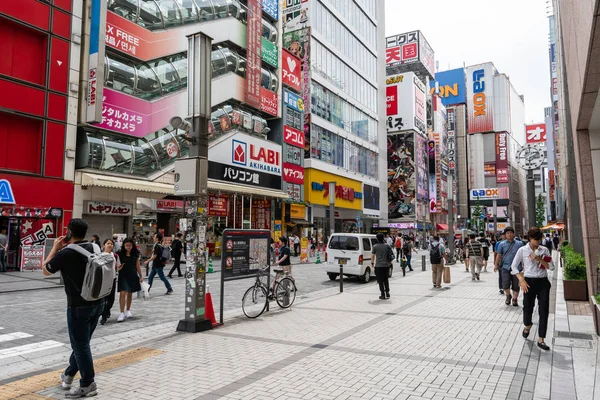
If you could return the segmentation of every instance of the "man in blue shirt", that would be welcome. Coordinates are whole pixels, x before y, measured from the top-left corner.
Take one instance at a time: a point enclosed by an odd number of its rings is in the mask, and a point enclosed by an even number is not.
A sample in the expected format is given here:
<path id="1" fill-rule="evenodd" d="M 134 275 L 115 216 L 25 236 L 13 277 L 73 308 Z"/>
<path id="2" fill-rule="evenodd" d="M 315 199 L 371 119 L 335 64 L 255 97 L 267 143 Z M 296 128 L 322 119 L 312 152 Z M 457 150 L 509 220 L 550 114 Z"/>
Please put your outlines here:
<path id="1" fill-rule="evenodd" d="M 508 226 L 504 231 L 506 239 L 498 245 L 495 261 L 494 272 L 499 270 L 502 277 L 502 283 L 506 298 L 505 304 L 510 306 L 512 298 L 512 305 L 516 307 L 518 306 L 518 297 L 520 289 L 518 279 L 514 280 L 515 276 L 510 273 L 512 263 L 519 248 L 526 244 L 515 238 L 514 229 Z M 510 289 L 512 289 L 512 297 L 511 294 Z"/>

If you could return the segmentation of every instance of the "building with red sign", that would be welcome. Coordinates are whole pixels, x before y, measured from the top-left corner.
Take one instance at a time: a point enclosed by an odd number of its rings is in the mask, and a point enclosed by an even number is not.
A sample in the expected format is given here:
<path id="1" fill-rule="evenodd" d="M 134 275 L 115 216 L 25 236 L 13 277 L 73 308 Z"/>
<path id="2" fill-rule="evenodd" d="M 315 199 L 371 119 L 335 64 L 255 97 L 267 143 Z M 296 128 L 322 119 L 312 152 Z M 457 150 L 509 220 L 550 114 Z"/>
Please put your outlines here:
<path id="1" fill-rule="evenodd" d="M 106 26 L 99 33 L 90 32 L 89 51 L 82 56 L 86 72 L 82 78 L 89 91 L 80 100 L 80 127 L 77 134 L 76 178 L 74 211 L 90 222 L 91 230 L 102 238 L 118 232 L 146 238 L 159 231 L 172 236 L 178 229 L 178 218 L 183 212 L 183 198 L 174 196 L 172 172 L 175 160 L 188 154 L 187 132 L 170 126 L 171 117 L 188 117 L 188 40 L 186 36 L 201 31 L 212 38 L 212 99 L 213 111 L 209 126 L 209 213 L 211 233 L 218 233 L 227 227 L 238 228 L 258 227 L 270 229 L 273 219 L 271 201 L 287 197 L 282 186 L 281 107 L 279 97 L 281 82 L 278 3 L 273 0 L 223 1 L 210 0 L 174 1 L 88 0 L 91 4 L 90 19 Z M 209 236 L 209 246 L 217 238 Z M 99 13 L 94 14 L 97 1 Z"/>
<path id="2" fill-rule="evenodd" d="M 72 215 L 73 205 L 73 173 L 76 127 L 79 63 L 78 57 L 81 40 L 81 27 L 82 7 L 81 2 L 66 0 L 43 1 L 39 0 L 0 1 L 0 46 L 2 53 L 0 64 L 0 155 L 0 230 L 6 229 L 9 237 L 8 258 L 8 269 L 20 269 L 23 246 L 44 245 L 46 239 L 63 233 Z"/>

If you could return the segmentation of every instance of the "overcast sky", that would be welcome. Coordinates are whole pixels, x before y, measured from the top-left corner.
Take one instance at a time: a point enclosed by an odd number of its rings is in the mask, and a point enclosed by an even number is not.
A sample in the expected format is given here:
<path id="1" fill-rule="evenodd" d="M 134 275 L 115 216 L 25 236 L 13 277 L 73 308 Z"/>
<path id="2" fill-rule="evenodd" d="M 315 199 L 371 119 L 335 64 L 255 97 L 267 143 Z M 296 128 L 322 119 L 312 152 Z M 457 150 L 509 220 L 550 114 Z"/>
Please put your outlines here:
<path id="1" fill-rule="evenodd" d="M 525 96 L 525 113 L 526 123 L 544 121 L 544 107 L 551 105 L 550 96 L 550 79 L 548 49 L 549 24 L 546 9 L 546 0 L 505 0 L 501 1 L 481 0 L 385 0 L 385 28 L 387 36 L 420 29 L 433 49 L 441 71 L 462 67 L 464 62 L 466 66 L 491 61 L 499 72 L 508 75 L 517 92 Z"/>

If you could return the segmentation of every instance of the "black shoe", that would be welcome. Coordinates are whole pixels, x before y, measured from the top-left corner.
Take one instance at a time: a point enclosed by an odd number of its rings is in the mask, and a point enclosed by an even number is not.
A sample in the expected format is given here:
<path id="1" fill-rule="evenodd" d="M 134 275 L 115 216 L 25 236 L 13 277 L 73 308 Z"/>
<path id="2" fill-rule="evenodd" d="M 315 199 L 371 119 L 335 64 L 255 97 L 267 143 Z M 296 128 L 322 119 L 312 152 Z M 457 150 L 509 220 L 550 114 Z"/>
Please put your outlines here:
<path id="1" fill-rule="evenodd" d="M 107 318 L 103 317 L 102 317 L 100 321 L 100 322 L 101 325 L 105 325 L 107 321 Z"/>
<path id="2" fill-rule="evenodd" d="M 550 350 L 550 347 L 546 345 L 546 343 L 544 341 L 540 342 L 538 340 L 537 346 L 542 349 L 547 351 Z"/>
<path id="3" fill-rule="evenodd" d="M 500 289 L 499 292 L 499 294 L 504 295 L 504 293 L 505 295 L 504 290 Z"/>
<path id="4" fill-rule="evenodd" d="M 173 279 L 171 275 L 167 275 L 167 276 L 169 279 Z"/>
<path id="5" fill-rule="evenodd" d="M 528 337 L 530 333 L 530 331 L 532 327 L 531 325 L 528 329 L 526 326 L 523 330 L 522 335 L 524 338 L 528 338 Z"/>
<path id="6" fill-rule="evenodd" d="M 388 292 L 386 292 L 386 298 L 390 299 L 388 298 L 390 298 L 390 293 Z"/>
<path id="7" fill-rule="evenodd" d="M 506 306 L 507 305 L 510 305 L 511 304 L 512 296 L 510 295 L 508 295 L 505 301 Z"/>
<path id="8" fill-rule="evenodd" d="M 182 275 L 178 275 L 179 278 L 180 276 L 180 278 L 184 276 Z"/>
<path id="9" fill-rule="evenodd" d="M 413 268 L 409 268 L 409 271 L 414 271 L 414 269 Z"/>
<path id="10" fill-rule="evenodd" d="M 476 278 L 479 282 L 480 278 L 480 274 L 478 272 L 476 275 Z"/>
<path id="11" fill-rule="evenodd" d="M 383 295 L 382 295 L 380 296 L 379 297 L 380 300 L 384 300 L 387 298 Z"/>
<path id="12" fill-rule="evenodd" d="M 168 290 L 166 293 L 166 295 L 170 295 L 173 294 L 173 290 L 171 289 L 172 290 Z"/>

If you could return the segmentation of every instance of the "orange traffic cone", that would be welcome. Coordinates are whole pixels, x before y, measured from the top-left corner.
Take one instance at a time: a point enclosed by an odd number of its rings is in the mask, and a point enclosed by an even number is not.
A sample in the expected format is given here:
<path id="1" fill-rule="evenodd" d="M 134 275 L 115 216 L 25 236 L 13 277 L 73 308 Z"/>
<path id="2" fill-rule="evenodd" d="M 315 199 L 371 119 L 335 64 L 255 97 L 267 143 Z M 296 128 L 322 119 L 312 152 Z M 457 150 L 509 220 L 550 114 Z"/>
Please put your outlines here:
<path id="1" fill-rule="evenodd" d="M 216 321 L 214 309 L 212 299 L 212 298 L 208 285 L 207 288 L 205 303 L 205 308 L 206 313 L 205 314 L 205 318 L 210 320 L 213 326 L 214 327 L 218 325 Z"/>

